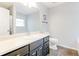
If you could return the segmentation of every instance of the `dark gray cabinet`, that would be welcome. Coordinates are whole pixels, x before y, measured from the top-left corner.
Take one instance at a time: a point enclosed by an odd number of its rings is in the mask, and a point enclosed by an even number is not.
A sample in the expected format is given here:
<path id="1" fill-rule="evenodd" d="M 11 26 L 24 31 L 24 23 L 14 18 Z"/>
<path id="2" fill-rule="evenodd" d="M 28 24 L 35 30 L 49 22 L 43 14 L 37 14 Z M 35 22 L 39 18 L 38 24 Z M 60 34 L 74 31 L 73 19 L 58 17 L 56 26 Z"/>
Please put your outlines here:
<path id="1" fill-rule="evenodd" d="M 44 56 L 48 54 L 49 52 L 49 42 L 45 42 L 47 43 L 44 43 L 43 50 L 43 54 Z"/>
<path id="2" fill-rule="evenodd" d="M 49 36 L 48 36 L 44 38 L 32 43 L 33 44 L 30 44 L 30 54 L 31 52 L 33 53 L 29 55 L 33 56 L 31 55 L 33 54 L 35 56 L 46 56 L 49 52 Z M 33 49 L 35 51 L 32 51 Z"/>
<path id="3" fill-rule="evenodd" d="M 43 39 L 43 43 L 50 41 L 49 40 L 49 36 L 48 36 L 44 38 Z"/>
<path id="4" fill-rule="evenodd" d="M 43 54 L 42 53 L 43 49 L 42 51 L 43 46 L 40 46 L 35 49 L 31 51 L 30 52 L 30 56 L 42 56 Z"/>
<path id="5" fill-rule="evenodd" d="M 3 55 L 4 56 L 23 56 L 28 55 L 29 51 L 28 47 L 29 49 L 29 46 L 27 45 L 25 46 L 24 46 L 20 48 L 15 50 Z"/>
<path id="6" fill-rule="evenodd" d="M 49 52 L 49 36 L 48 36 L 44 38 L 43 38 L 32 43 L 22 47 L 13 51 L 3 55 L 4 56 L 46 56 Z"/>
<path id="7" fill-rule="evenodd" d="M 30 55 L 28 56 L 37 56 L 37 50 L 36 49 L 31 51 L 30 50 Z"/>
<path id="8" fill-rule="evenodd" d="M 43 53 L 42 51 L 44 57 L 45 55 L 49 54 L 49 36 L 48 36 L 44 38 L 43 39 Z"/>
<path id="9" fill-rule="evenodd" d="M 41 40 L 38 40 L 30 44 L 30 51 L 31 51 L 37 48 L 42 45 L 43 45 L 43 39 L 39 39 Z"/>
<path id="10" fill-rule="evenodd" d="M 37 52 L 37 56 L 42 56 L 43 55 L 42 50 L 43 52 L 43 46 L 39 46 L 41 47 L 38 47 Z"/>
<path id="11" fill-rule="evenodd" d="M 30 56 L 42 56 L 42 51 L 43 43 L 43 39 L 41 39 L 39 40 L 34 42 L 30 44 Z"/>

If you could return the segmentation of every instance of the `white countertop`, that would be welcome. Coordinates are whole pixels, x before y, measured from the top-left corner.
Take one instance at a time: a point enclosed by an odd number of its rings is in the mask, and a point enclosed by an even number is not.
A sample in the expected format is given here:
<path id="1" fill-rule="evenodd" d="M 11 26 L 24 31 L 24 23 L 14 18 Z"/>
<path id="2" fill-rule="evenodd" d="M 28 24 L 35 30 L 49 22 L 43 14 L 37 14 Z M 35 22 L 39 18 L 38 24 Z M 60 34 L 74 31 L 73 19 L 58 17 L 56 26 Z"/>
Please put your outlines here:
<path id="1" fill-rule="evenodd" d="M 35 34 L 25 35 L 16 37 L 8 38 L 4 38 L 3 41 L 1 37 L 0 40 L 1 38 L 0 43 L 0 55 L 2 55 L 14 50 L 19 48 L 25 45 L 27 45 L 37 40 L 41 40 L 40 39 L 49 35 L 48 33 L 38 33 L 40 34 Z"/>

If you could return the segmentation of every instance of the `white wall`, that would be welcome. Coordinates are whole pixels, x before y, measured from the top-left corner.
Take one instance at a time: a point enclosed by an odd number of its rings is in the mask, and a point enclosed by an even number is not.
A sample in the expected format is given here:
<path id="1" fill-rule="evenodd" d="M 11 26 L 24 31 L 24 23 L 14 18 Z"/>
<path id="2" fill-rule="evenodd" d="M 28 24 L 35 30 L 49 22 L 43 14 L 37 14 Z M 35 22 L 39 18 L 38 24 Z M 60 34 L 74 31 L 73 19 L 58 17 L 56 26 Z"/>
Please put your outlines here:
<path id="1" fill-rule="evenodd" d="M 28 32 L 27 23 L 27 16 L 24 15 L 19 13 L 16 13 L 16 18 L 24 19 L 24 25 L 26 26 L 20 27 L 16 26 L 16 33 L 21 33 Z"/>
<path id="2" fill-rule="evenodd" d="M 77 46 L 77 40 L 79 37 L 79 3 L 77 2 L 78 3 L 73 2 L 75 3 L 65 3 L 53 8 L 49 10 L 49 31 L 52 36 L 59 39 L 59 43 L 57 44 L 64 46 L 72 48 L 77 48 L 75 49 L 79 48 Z"/>

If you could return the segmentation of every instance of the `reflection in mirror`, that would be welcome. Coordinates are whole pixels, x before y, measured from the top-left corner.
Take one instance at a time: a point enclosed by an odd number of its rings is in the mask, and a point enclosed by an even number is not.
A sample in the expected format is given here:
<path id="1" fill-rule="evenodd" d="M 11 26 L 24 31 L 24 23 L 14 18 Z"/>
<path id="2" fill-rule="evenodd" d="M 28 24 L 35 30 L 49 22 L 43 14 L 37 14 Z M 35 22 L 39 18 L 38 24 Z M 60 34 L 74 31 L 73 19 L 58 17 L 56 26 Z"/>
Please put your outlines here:
<path id="1" fill-rule="evenodd" d="M 24 15 L 20 13 L 16 13 L 16 33 L 22 33 L 27 32 L 27 27 L 26 20 L 27 20 L 25 15 Z"/>
<path id="2" fill-rule="evenodd" d="M 39 12 L 35 12 L 30 14 L 29 14 L 27 19 L 28 31 L 31 32 L 36 32 L 40 31 L 40 13 Z"/>
<path id="3" fill-rule="evenodd" d="M 12 35 L 11 34 L 11 29 L 12 31 L 10 24 L 11 26 L 12 21 L 11 23 L 11 17 L 9 16 L 12 16 L 11 11 L 12 5 L 13 7 L 12 3 L 6 2 L 0 2 L 0 36 Z"/>
<path id="4" fill-rule="evenodd" d="M 32 2 L 28 3 L 26 2 L 22 3 L 24 2 L 13 2 L 15 3 L 7 2 L 0 2 L 0 36 L 3 35 L 12 35 L 18 33 L 34 32 L 42 32 L 40 31 L 45 32 L 46 32 L 47 26 L 47 22 L 48 24 L 47 19 L 46 17 L 47 17 L 46 11 L 47 13 L 46 9 L 47 10 L 43 5 L 44 4 Z M 42 16 L 45 15 L 45 17 Z M 46 20 L 44 20 L 45 18 Z M 4 23 L 6 24 L 3 24 Z"/>
<path id="5" fill-rule="evenodd" d="M 31 32 L 35 32 L 40 31 L 40 12 L 38 8 L 36 8 L 37 6 L 33 3 L 29 3 L 23 4 L 25 3 L 21 4 L 23 3 L 17 3 L 15 4 L 16 8 L 16 33 L 20 33 Z"/>

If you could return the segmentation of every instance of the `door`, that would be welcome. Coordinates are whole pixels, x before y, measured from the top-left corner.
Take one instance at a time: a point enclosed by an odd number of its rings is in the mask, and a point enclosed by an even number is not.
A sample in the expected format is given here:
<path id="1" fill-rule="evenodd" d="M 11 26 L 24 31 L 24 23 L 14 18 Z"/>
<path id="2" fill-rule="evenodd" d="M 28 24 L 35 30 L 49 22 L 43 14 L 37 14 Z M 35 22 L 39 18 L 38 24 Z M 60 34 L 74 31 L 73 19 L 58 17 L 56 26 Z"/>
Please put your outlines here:
<path id="1" fill-rule="evenodd" d="M 5 35 L 9 35 L 9 10 L 8 10 L 4 8 L 0 7 L 0 36 Z"/>

